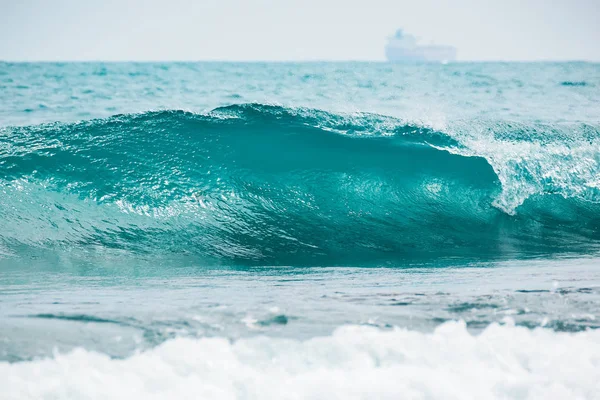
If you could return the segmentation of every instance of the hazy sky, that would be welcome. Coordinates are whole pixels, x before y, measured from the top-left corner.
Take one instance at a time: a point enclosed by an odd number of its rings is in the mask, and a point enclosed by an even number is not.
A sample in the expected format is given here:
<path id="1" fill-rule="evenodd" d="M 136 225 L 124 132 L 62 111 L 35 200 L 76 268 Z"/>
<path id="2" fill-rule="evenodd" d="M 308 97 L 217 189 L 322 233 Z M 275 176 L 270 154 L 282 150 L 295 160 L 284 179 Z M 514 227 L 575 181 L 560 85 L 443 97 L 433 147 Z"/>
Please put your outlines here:
<path id="1" fill-rule="evenodd" d="M 446 1 L 370 0 L 366 1 L 346 0 L 120 0 L 0 0 L 0 60 L 383 60 L 385 41 L 399 26 L 428 42 L 456 45 L 461 60 L 600 60 L 600 0 L 464 0 Z"/>

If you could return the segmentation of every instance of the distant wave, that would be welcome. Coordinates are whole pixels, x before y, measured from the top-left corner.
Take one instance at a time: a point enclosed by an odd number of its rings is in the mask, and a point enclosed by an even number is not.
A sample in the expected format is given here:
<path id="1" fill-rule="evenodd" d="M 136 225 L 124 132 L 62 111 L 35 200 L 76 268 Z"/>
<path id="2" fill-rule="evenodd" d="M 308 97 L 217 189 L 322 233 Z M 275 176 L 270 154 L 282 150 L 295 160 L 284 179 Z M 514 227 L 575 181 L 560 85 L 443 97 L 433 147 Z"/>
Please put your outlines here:
<path id="1" fill-rule="evenodd" d="M 562 84 L 560 85 L 567 86 L 588 86 L 588 83 L 585 81 L 564 81 L 560 83 Z"/>
<path id="2" fill-rule="evenodd" d="M 205 115 L 176 111 L 160 111 L 66 124 L 60 123 L 0 129 L 0 210 L 3 226 L 0 236 L 0 257 L 20 256 L 36 249 L 110 249 L 137 254 L 189 254 L 207 263 L 239 265 L 326 265 L 378 263 L 433 257 L 515 257 L 545 254 L 597 251 L 600 238 L 600 131 L 597 126 L 548 126 L 476 121 L 443 132 L 390 117 L 364 113 L 343 115 L 308 109 L 296 109 L 260 104 L 244 104 L 219 108 Z"/>

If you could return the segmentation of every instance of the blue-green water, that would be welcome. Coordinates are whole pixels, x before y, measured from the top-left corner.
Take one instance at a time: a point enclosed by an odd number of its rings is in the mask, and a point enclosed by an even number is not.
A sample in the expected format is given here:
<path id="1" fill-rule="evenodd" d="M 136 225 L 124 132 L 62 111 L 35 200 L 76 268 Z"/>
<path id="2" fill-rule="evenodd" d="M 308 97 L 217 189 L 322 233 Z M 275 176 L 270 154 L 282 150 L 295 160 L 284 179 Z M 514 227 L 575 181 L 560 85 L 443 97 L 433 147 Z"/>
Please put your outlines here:
<path id="1" fill-rule="evenodd" d="M 216 398 L 297 398 L 264 380 L 286 382 L 302 398 L 334 397 L 383 398 L 403 393 L 412 398 L 546 398 L 552 396 L 595 398 L 600 367 L 600 207 L 600 65 L 584 63 L 491 63 L 432 65 L 348 63 L 263 64 L 217 63 L 114 63 L 20 64 L 0 63 L 0 374 L 12 388 L 7 398 L 128 398 L 146 395 Z M 476 370 L 487 371 L 480 386 L 461 389 L 461 380 Z M 426 383 L 425 376 L 454 383 L 447 386 Z M 321 393 L 322 380 L 340 382 Z M 545 350 L 558 347 L 561 363 Z M 34 370 L 38 384 L 27 390 Z M 371 380 L 357 381 L 357 370 Z M 564 368 L 581 370 L 576 378 Z M 98 382 L 121 379 L 108 387 Z"/>

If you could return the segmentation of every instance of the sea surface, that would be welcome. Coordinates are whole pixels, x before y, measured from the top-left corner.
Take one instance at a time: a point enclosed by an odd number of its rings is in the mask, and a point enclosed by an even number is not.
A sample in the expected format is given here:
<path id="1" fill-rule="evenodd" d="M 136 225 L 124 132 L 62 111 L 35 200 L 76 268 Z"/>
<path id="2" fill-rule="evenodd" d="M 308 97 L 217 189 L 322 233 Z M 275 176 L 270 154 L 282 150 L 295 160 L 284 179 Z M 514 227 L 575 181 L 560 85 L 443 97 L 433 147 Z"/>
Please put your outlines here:
<path id="1" fill-rule="evenodd" d="M 600 399 L 600 63 L 455 63 L 445 64 L 319 63 L 0 63 L 0 399 Z"/>

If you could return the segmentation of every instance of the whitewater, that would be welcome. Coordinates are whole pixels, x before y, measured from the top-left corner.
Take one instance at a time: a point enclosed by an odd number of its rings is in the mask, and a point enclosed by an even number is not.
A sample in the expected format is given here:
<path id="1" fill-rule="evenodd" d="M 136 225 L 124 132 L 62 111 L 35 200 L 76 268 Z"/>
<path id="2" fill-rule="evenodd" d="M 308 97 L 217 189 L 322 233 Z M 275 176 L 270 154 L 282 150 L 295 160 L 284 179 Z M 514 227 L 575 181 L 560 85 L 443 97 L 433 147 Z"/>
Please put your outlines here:
<path id="1" fill-rule="evenodd" d="M 0 63 L 0 378 L 0 399 L 81 398 L 238 398 L 600 399 L 600 65 L 591 63 L 465 63 L 442 65 L 397 65 L 373 63 Z"/>

